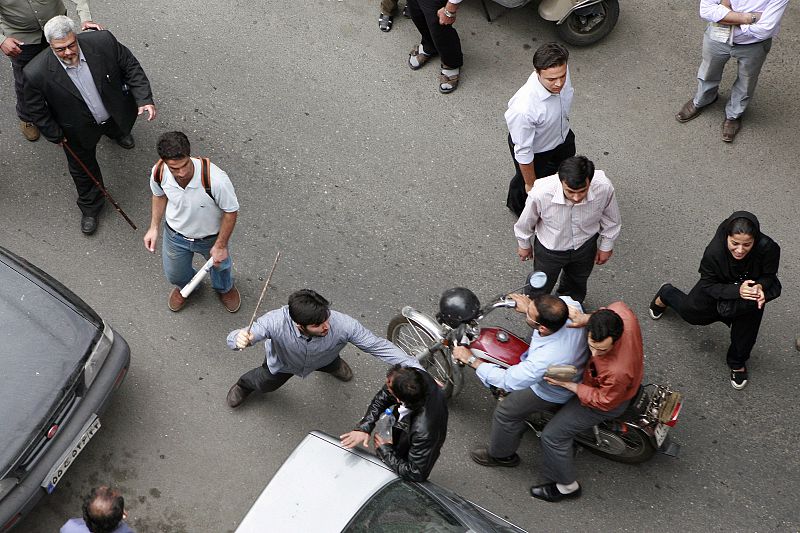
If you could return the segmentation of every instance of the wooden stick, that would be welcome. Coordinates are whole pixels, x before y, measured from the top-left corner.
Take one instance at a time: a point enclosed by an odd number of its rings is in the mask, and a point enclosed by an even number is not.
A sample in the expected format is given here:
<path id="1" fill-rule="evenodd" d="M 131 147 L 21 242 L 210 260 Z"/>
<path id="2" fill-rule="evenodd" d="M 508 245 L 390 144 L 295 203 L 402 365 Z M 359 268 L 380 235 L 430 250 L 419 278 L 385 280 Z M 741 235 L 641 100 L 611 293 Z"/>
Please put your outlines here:
<path id="1" fill-rule="evenodd" d="M 270 272 L 262 290 L 255 309 L 248 326 L 246 331 L 249 338 L 250 332 L 253 324 L 256 318 L 258 310 L 266 293 L 269 284 L 278 262 L 282 252 L 278 251 Z"/>

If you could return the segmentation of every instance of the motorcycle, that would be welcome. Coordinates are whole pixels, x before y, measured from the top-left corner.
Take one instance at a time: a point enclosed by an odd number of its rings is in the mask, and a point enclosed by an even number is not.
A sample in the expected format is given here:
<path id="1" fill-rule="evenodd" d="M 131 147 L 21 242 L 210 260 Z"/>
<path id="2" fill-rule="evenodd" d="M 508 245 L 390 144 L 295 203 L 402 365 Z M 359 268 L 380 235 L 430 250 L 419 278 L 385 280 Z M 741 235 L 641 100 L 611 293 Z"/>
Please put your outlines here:
<path id="1" fill-rule="evenodd" d="M 441 385 L 448 399 L 461 393 L 464 382 L 463 366 L 452 357 L 452 348 L 457 345 L 468 346 L 474 356 L 483 361 L 507 368 L 519 363 L 521 355 L 528 349 L 528 342 L 501 327 L 483 327 L 479 325 L 494 309 L 514 309 L 517 303 L 506 294 L 499 296 L 482 309 L 478 300 L 468 289 L 457 288 L 444 292 L 442 302 L 454 291 L 467 291 L 475 301 L 471 303 L 472 310 L 466 316 L 452 317 L 441 311 L 434 318 L 407 305 L 388 325 L 387 338 L 410 355 L 418 359 L 422 365 Z M 646 461 L 657 452 L 672 456 L 678 456 L 680 446 L 669 438 L 670 429 L 676 425 L 682 406 L 682 395 L 668 386 L 650 383 L 642 386 L 621 417 L 601 423 L 575 437 L 576 442 L 596 454 L 618 462 L 634 464 Z M 542 412 L 534 415 L 526 421 L 538 437 L 554 413 Z M 542 288 L 546 282 L 546 274 L 535 271 L 527 280 L 532 288 Z M 496 389 L 492 391 L 501 402 L 505 391 Z"/>
<path id="2" fill-rule="evenodd" d="M 560 39 L 570 44 L 578 46 L 586 46 L 599 41 L 608 35 L 614 27 L 618 19 L 620 10 L 618 0 L 541 0 L 538 9 L 539 15 L 545 20 L 555 22 L 557 33 Z M 521 7 L 528 4 L 532 0 L 493 0 L 497 3 L 507 8 Z M 485 0 L 480 0 L 487 20 L 491 23 L 492 19 Z"/>

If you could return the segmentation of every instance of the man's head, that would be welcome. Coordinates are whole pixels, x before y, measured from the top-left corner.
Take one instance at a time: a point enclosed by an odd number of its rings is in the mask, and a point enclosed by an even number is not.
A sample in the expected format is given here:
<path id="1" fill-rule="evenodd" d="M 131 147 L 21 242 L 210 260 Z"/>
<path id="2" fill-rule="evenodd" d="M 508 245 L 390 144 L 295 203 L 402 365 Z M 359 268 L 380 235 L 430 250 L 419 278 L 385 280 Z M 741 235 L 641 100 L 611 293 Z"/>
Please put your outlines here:
<path id="1" fill-rule="evenodd" d="M 575 204 L 582 202 L 587 196 L 592 179 L 594 175 L 595 169 L 593 162 L 584 156 L 573 156 L 564 160 L 559 166 L 558 173 L 564 195 L 568 200 Z"/>
<path id="2" fill-rule="evenodd" d="M 563 88 L 566 82 L 567 70 L 567 65 L 569 54 L 568 50 L 558 43 L 553 42 L 544 44 L 537 49 L 533 57 L 533 65 L 538 76 L 540 82 L 545 89 L 554 94 L 559 94 Z"/>
<path id="3" fill-rule="evenodd" d="M 123 497 L 116 489 L 112 489 L 107 486 L 100 486 L 92 489 L 90 493 L 85 497 L 82 508 L 84 521 L 88 529 L 93 533 L 109 533 L 115 530 L 121 521 L 125 518 L 124 503 Z"/>
<path id="4" fill-rule="evenodd" d="M 592 314 L 587 325 L 587 340 L 592 356 L 601 357 L 610 352 L 614 345 L 622 335 L 624 330 L 624 323 L 620 316 L 615 312 L 609 309 L 600 309 Z"/>
<path id="5" fill-rule="evenodd" d="M 185 180 L 191 178 L 194 174 L 194 165 L 190 158 L 191 148 L 190 142 L 184 133 L 179 131 L 170 131 L 162 134 L 157 141 L 157 151 L 159 156 L 164 162 L 174 177 Z"/>
<path id="6" fill-rule="evenodd" d="M 566 322 L 568 317 L 568 308 L 564 301 L 559 298 L 549 294 L 545 294 L 534 297 L 528 308 L 526 315 L 526 322 L 532 327 L 536 328 L 542 337 L 550 335 L 556 332 L 562 328 Z"/>
<path id="7" fill-rule="evenodd" d="M 403 367 L 397 363 L 387 371 L 386 385 L 389 391 L 398 401 L 410 409 L 414 410 L 424 405 L 428 390 L 427 385 L 420 371 L 414 368 Z"/>
<path id="8" fill-rule="evenodd" d="M 47 22 L 43 29 L 45 37 L 51 48 L 60 61 L 68 66 L 76 66 L 79 62 L 79 45 L 77 39 L 78 28 L 76 23 L 69 17 L 61 15 L 54 17 Z"/>
<path id="9" fill-rule="evenodd" d="M 297 291 L 290 295 L 288 302 L 289 314 L 292 320 L 297 324 L 300 331 L 305 335 L 323 337 L 327 335 L 329 330 L 330 302 L 314 291 L 310 289 L 303 289 Z"/>

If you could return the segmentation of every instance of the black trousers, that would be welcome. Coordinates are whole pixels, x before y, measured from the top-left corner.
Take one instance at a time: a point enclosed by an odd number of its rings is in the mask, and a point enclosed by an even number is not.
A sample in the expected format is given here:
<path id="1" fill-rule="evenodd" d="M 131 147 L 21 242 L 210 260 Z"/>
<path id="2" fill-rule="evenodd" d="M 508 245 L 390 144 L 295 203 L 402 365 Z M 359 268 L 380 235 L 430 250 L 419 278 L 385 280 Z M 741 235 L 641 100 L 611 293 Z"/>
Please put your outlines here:
<path id="1" fill-rule="evenodd" d="M 32 122 L 31 118 L 27 110 L 23 93 L 24 80 L 23 75 L 23 68 L 44 49 L 48 48 L 48 44 L 43 35 L 40 44 L 26 44 L 21 46 L 21 53 L 16 57 L 11 57 L 12 68 L 14 77 L 14 84 L 16 96 L 16 109 L 18 117 L 23 121 L 28 122 Z"/>
<path id="2" fill-rule="evenodd" d="M 64 148 L 70 174 L 75 184 L 78 195 L 77 204 L 84 216 L 96 217 L 102 209 L 105 201 L 104 196 L 78 162 L 73 155 Z M 69 146 L 99 182 L 104 185 L 102 174 L 96 155 L 96 148 L 100 138 L 105 135 L 113 139 L 117 139 L 125 134 L 113 120 L 110 119 L 101 125 L 97 125 L 97 135 L 93 136 L 95 140 L 85 138 L 77 139 L 68 139 Z"/>
<path id="3" fill-rule="evenodd" d="M 442 63 L 452 69 L 459 68 L 464 64 L 459 35 L 453 25 L 440 25 L 437 13 L 439 9 L 445 6 L 447 0 L 407 0 L 407 7 L 411 18 L 421 35 L 421 43 L 425 52 L 434 55 L 439 55 Z"/>
<path id="4" fill-rule="evenodd" d="M 715 302 L 711 304 L 707 299 L 699 294 L 700 288 L 696 285 L 688 295 L 670 284 L 666 284 L 659 292 L 662 302 L 677 312 L 683 320 L 694 325 L 707 325 L 718 321 L 726 324 L 730 329 L 730 345 L 727 352 L 726 361 L 730 369 L 739 369 L 745 366 L 755 344 L 765 308 L 755 309 L 731 318 L 721 317 L 717 311 Z"/>
<path id="5" fill-rule="evenodd" d="M 549 294 L 553 289 L 560 273 L 560 279 L 557 294 L 568 296 L 579 302 L 583 302 L 587 292 L 587 281 L 593 269 L 597 248 L 598 235 L 597 234 L 577 249 L 564 251 L 554 251 L 546 248 L 535 238 L 534 243 L 534 269 L 543 272 L 547 275 L 547 284 L 541 289 L 533 289 L 529 284 L 524 290 L 525 294 L 532 297 L 541 294 Z"/>
<path id="6" fill-rule="evenodd" d="M 263 393 L 271 392 L 276 390 L 289 380 L 294 374 L 288 373 L 273 373 L 269 370 L 266 360 L 262 365 L 247 372 L 240 377 L 237 383 L 240 387 L 250 391 L 257 390 Z M 342 363 L 342 359 L 338 356 L 331 363 L 316 370 L 317 371 L 328 373 L 335 373 L 340 367 Z"/>
<path id="7" fill-rule="evenodd" d="M 535 154 L 533 162 L 536 179 L 549 176 L 557 173 L 559 165 L 566 159 L 576 154 L 574 133 L 570 129 L 563 143 L 551 150 Z M 510 181 L 507 199 L 507 207 L 519 217 L 524 208 L 527 197 L 524 180 L 514 153 L 514 143 L 509 132 L 508 143 L 515 169 L 515 174 Z"/>

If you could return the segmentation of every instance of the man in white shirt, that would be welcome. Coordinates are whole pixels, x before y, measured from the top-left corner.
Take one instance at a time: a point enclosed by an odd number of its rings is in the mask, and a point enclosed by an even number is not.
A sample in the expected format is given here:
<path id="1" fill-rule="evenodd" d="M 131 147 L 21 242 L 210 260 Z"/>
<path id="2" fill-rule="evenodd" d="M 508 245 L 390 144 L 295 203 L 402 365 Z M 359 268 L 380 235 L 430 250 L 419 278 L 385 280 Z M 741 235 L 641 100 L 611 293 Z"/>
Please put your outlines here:
<path id="1" fill-rule="evenodd" d="M 516 452 L 526 427 L 526 419 L 533 413 L 544 411 L 554 412 L 574 396 L 572 392 L 544 381 L 544 375 L 550 365 L 574 365 L 578 371 L 572 381 L 579 382 L 590 353 L 585 332 L 582 328 L 567 327 L 568 317 L 568 306 L 582 312 L 581 304 L 568 297 L 557 298 L 547 294 L 538 296 L 532 300 L 520 294 L 510 294 L 517 304 L 515 310 L 526 315 L 526 322 L 534 329 L 528 350 L 522 355 L 519 363 L 506 369 L 499 366 L 476 359 L 467 347 L 458 346 L 453 349 L 453 357 L 476 370 L 476 374 L 485 385 L 499 388 L 509 392 L 494 411 L 489 447 L 483 445 L 473 450 L 470 455 L 476 463 L 490 467 L 501 466 L 512 467 L 519 464 L 520 459 Z"/>
<path id="2" fill-rule="evenodd" d="M 561 161 L 576 154 L 574 135 L 570 128 L 569 115 L 574 93 L 567 64 L 569 52 L 558 43 L 546 43 L 537 49 L 533 57 L 534 71 L 526 82 L 509 101 L 505 117 L 509 131 L 508 142 L 516 172 L 509 185 L 507 207 L 519 217 L 523 209 L 527 195 L 536 179 L 555 174 Z"/>
<path id="3" fill-rule="evenodd" d="M 179 290 L 190 281 L 196 272 L 192 265 L 192 258 L 196 252 L 206 259 L 213 258 L 213 267 L 210 273 L 212 286 L 227 310 L 233 314 L 240 308 L 240 295 L 234 284 L 232 273 L 232 262 L 228 249 L 228 242 L 237 220 L 239 205 L 233 186 L 227 174 L 205 158 L 192 158 L 189 140 L 181 131 L 163 133 L 156 144 L 160 159 L 154 166 L 149 180 L 152 197 L 151 225 L 144 237 L 144 244 L 148 251 L 154 253 L 162 218 L 164 218 L 164 236 L 162 246 L 162 256 L 164 271 L 169 282 L 175 285 L 169 294 L 168 307 L 174 313 L 182 309 L 186 301 Z"/>
<path id="4" fill-rule="evenodd" d="M 594 164 L 585 156 L 573 156 L 561 163 L 557 175 L 537 179 L 528 197 L 522 214 L 513 229 L 518 242 L 517 254 L 523 262 L 534 258 L 534 269 L 547 274 L 547 282 L 542 289 L 535 290 L 528 286 L 525 291 L 529 296 L 550 293 L 559 275 L 561 276 L 557 292 L 582 303 L 586 295 L 588 278 L 595 264 L 602 265 L 611 257 L 614 243 L 621 230 L 621 219 L 612 184 L 603 171 L 595 169 Z"/>
<path id="5" fill-rule="evenodd" d="M 700 0 L 699 17 L 709 22 L 703 38 L 702 59 L 697 76 L 699 83 L 695 96 L 685 104 L 676 115 L 676 119 L 682 123 L 697 117 L 704 108 L 716 101 L 724 67 L 730 58 L 735 58 L 737 63 L 737 73 L 725 111 L 726 116 L 722 129 L 722 141 L 731 143 L 741 128 L 741 117 L 753 96 L 761 69 L 772 44 L 772 38 L 779 33 L 781 20 L 788 4 L 788 0 Z"/>

